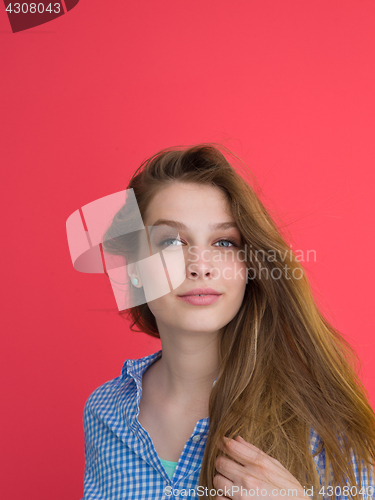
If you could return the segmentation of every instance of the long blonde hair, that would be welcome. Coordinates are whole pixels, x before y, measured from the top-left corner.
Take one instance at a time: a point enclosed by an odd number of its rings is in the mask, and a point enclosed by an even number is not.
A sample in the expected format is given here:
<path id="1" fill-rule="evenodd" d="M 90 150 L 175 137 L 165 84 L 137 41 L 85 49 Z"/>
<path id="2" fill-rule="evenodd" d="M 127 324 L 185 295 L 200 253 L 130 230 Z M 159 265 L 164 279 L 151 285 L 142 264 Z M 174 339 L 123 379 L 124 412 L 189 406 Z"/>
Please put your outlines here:
<path id="1" fill-rule="evenodd" d="M 127 189 L 134 189 L 141 216 L 145 219 L 148 205 L 158 190 L 175 181 L 200 183 L 218 187 L 225 193 L 247 249 L 247 265 L 255 271 L 247 284 L 243 302 L 236 316 L 223 328 L 220 340 L 220 373 L 209 399 L 209 431 L 199 481 L 200 485 L 212 490 L 215 473 L 215 461 L 220 452 L 216 444 L 224 436 L 232 438 L 238 434 L 280 462 L 304 486 L 318 492 L 320 488 L 319 474 L 326 479 L 324 485 L 356 485 L 359 491 L 362 485 L 356 483 L 351 458 L 351 451 L 355 454 L 360 478 L 362 472 L 369 474 L 375 457 L 375 414 L 368 401 L 368 395 L 356 372 L 359 359 L 349 344 L 318 310 L 305 271 L 252 187 L 236 171 L 228 160 L 229 151 L 217 144 L 200 144 L 190 147 L 166 148 L 144 162 L 132 176 Z M 131 329 L 159 337 L 156 321 L 148 306 L 144 304 L 127 311 L 126 316 L 132 320 Z M 122 254 L 121 241 L 114 240 L 121 225 L 126 223 L 126 216 L 120 211 L 115 217 L 105 236 L 104 249 L 111 253 Z M 310 448 L 309 438 L 311 426 L 322 440 L 316 454 L 325 449 L 326 464 L 325 471 L 317 471 Z M 270 276 L 277 274 L 277 279 L 265 279 L 260 275 L 258 263 L 253 261 L 253 254 L 263 254 L 262 264 L 264 272 Z"/>

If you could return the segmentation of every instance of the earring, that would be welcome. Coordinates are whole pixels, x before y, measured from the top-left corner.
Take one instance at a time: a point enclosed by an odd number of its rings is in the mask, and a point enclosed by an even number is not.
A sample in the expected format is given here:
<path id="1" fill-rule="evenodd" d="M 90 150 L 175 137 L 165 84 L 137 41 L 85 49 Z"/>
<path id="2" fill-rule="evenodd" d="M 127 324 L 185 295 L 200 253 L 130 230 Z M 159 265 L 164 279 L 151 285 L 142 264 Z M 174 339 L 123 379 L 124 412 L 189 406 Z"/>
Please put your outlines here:
<path id="1" fill-rule="evenodd" d="M 138 280 L 135 276 L 133 279 L 132 277 L 132 282 L 134 286 L 137 286 L 138 282 Z"/>

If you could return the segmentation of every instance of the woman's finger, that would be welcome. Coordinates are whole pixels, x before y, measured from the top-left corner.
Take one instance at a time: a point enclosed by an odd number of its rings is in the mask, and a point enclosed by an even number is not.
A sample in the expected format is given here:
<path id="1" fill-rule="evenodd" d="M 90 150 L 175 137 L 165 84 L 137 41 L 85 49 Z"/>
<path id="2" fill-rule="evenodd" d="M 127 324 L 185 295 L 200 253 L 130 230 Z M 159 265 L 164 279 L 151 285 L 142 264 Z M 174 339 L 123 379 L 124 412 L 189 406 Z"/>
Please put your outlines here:
<path id="1" fill-rule="evenodd" d="M 229 458 L 223 455 L 219 455 L 216 460 L 215 465 L 216 470 L 223 476 L 224 476 L 228 479 L 233 482 L 239 482 L 246 472 L 243 466 L 235 462 Z"/>

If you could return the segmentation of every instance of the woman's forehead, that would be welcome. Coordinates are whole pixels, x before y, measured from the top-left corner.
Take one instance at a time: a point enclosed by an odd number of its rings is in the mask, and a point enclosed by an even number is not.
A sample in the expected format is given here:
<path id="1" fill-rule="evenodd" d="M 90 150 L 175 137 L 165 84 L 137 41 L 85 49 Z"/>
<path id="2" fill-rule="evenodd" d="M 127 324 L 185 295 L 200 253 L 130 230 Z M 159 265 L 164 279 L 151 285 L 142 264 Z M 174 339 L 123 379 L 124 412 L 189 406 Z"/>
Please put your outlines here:
<path id="1" fill-rule="evenodd" d="M 158 191 L 151 201 L 147 211 L 149 218 L 170 218 L 171 212 L 178 213 L 180 217 L 187 217 L 191 214 L 195 214 L 199 213 L 200 217 L 211 218 L 217 216 L 219 212 L 222 214 L 228 214 L 226 218 L 231 218 L 228 201 L 226 195 L 220 188 L 213 186 L 188 183 L 174 183 Z M 222 222 L 221 219 L 216 222 Z"/>

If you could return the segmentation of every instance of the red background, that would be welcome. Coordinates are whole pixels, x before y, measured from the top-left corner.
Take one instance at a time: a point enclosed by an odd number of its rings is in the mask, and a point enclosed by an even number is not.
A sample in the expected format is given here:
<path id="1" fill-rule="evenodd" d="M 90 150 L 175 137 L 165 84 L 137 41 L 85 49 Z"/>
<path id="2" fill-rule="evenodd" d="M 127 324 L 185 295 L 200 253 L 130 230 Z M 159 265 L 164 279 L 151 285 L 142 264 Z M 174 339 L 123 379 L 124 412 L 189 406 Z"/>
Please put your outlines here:
<path id="1" fill-rule="evenodd" d="M 67 244 L 65 222 L 72 212 L 93 200 L 125 189 L 129 178 L 140 162 L 163 147 L 207 141 L 223 142 L 247 163 L 262 186 L 264 203 L 284 220 L 294 249 L 316 249 L 316 262 L 307 263 L 308 275 L 321 309 L 356 349 L 362 361 L 362 377 L 374 406 L 375 389 L 373 297 L 374 269 L 372 264 L 374 243 L 375 77 L 375 2 L 366 0 L 329 0 L 163 1 L 82 0 L 69 13 L 45 25 L 13 34 L 4 9 L 0 11 L 0 128 L 2 179 L 1 211 L 2 249 L 1 443 L 0 492 L 2 500 L 79 500 L 83 493 L 84 451 L 82 412 L 87 397 L 97 386 L 119 375 L 125 359 L 144 356 L 159 349 L 159 342 L 141 334 L 133 334 L 119 317 L 107 277 L 79 273 L 73 269 Z"/>

